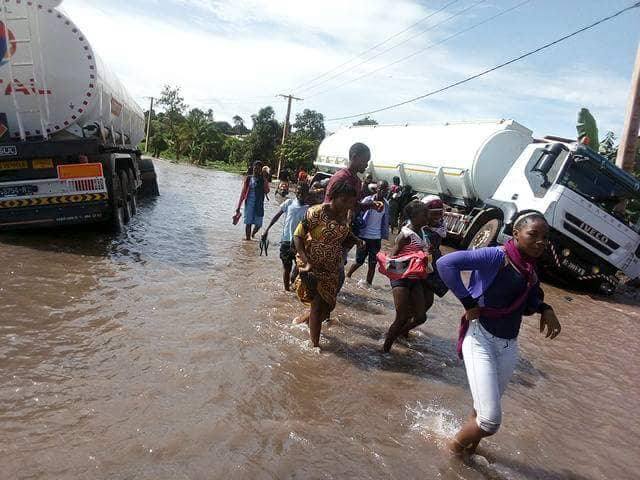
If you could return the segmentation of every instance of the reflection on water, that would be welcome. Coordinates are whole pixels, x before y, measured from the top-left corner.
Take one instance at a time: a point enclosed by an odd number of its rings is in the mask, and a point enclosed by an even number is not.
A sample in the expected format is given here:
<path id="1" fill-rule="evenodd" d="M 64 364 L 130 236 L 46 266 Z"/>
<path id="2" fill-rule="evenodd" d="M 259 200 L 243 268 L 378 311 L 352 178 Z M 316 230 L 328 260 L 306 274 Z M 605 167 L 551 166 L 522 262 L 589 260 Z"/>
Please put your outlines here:
<path id="1" fill-rule="evenodd" d="M 394 314 L 389 288 L 379 277 L 373 290 L 360 288 L 355 280 L 348 283 L 330 327 L 324 331 L 321 354 L 308 347 L 306 330 L 289 322 L 302 308 L 293 295 L 282 292 L 277 247 L 268 258 L 259 256 L 257 243 L 241 242 L 242 228 L 231 226 L 231 217 L 240 187 L 240 177 L 159 162 L 162 197 L 141 206 L 127 233 L 115 238 L 90 229 L 11 234 L 0 236 L 0 367 L 0 477 L 5 478 L 421 478 L 467 479 L 506 478 L 595 479 L 637 478 L 639 418 L 635 411 L 639 394 L 638 343 L 628 340 L 640 314 L 636 301 L 625 297 L 606 302 L 548 287 L 548 294 L 564 321 L 563 335 L 551 343 L 538 336 L 534 319 L 522 330 L 522 358 L 504 402 L 505 427 L 465 466 L 441 453 L 442 442 L 464 419 L 471 404 L 463 369 L 452 347 L 461 307 L 450 297 L 437 302 L 425 327 L 389 355 L 380 355 L 381 340 Z M 272 198 L 267 207 L 267 218 L 274 214 L 278 203 Z"/>

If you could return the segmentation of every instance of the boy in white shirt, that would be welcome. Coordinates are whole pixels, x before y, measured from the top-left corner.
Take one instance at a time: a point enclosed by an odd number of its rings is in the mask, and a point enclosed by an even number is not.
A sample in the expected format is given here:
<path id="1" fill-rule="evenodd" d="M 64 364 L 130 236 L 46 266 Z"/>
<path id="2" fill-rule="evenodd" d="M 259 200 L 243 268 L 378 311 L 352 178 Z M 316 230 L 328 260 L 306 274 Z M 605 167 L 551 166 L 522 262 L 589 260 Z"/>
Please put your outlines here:
<path id="1" fill-rule="evenodd" d="M 382 239 L 389 239 L 389 204 L 386 198 L 389 189 L 389 185 L 387 181 L 380 181 L 377 185 L 377 190 L 375 194 L 364 198 L 361 203 L 363 205 L 383 205 L 383 208 L 369 208 L 362 213 L 362 219 L 364 224 L 359 230 L 358 235 L 365 243 L 365 247 L 357 249 L 356 256 L 356 261 L 349 270 L 347 277 L 350 278 L 368 259 L 367 284 L 371 285 L 374 279 L 377 262 L 376 256 L 380 252 Z"/>
<path id="2" fill-rule="evenodd" d="M 292 280 L 291 275 L 295 260 L 296 253 L 293 241 L 293 234 L 301 220 L 303 219 L 310 205 L 309 185 L 305 182 L 298 185 L 295 199 L 289 199 L 282 203 L 280 210 L 273 218 L 263 235 L 263 240 L 265 240 L 271 227 L 279 220 L 282 215 L 285 215 L 280 247 L 280 256 L 283 266 L 283 281 L 285 290 L 290 291 Z"/>

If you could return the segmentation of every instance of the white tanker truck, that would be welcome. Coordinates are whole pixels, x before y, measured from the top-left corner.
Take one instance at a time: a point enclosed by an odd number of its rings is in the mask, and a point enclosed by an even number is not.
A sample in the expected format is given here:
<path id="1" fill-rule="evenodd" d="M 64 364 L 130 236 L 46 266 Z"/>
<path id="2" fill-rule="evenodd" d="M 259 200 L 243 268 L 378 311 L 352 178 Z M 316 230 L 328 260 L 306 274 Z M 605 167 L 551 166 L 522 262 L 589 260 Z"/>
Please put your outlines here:
<path id="1" fill-rule="evenodd" d="M 111 225 L 115 231 L 121 230 L 137 209 L 137 193 L 159 194 L 152 161 L 142 159 L 137 146 L 143 138 L 145 123 L 143 111 L 95 53 L 85 36 L 59 8 L 61 1 L 43 0 L 4 0 L 0 9 L 0 228 L 13 228 L 99 222 Z"/>
<path id="2" fill-rule="evenodd" d="M 488 122 L 456 123 L 434 126 L 413 125 L 352 127 L 343 129 L 325 139 L 319 148 L 316 167 L 330 172 L 346 166 L 349 147 L 356 142 L 363 142 L 371 148 L 372 158 L 368 168 L 375 178 L 391 181 L 396 176 L 419 193 L 440 195 L 447 204 L 445 219 L 449 233 L 464 248 L 476 248 L 508 240 L 514 219 L 521 210 L 534 209 L 542 211 L 552 227 L 549 252 L 544 265 L 562 276 L 577 280 L 586 287 L 597 287 L 606 293 L 612 292 L 618 282 L 618 271 L 635 280 L 640 274 L 640 225 L 637 218 L 629 218 L 624 211 L 628 203 L 640 201 L 640 182 L 585 146 L 566 139 L 551 137 L 535 141 L 531 131 L 513 120 Z"/>

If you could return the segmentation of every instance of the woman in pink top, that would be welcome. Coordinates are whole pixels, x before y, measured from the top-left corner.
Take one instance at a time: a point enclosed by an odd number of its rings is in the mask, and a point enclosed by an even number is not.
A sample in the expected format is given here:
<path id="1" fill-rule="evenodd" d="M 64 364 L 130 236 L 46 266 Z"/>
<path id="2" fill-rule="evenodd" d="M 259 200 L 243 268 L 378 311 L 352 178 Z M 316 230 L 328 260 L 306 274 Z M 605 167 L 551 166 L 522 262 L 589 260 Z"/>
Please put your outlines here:
<path id="1" fill-rule="evenodd" d="M 424 279 L 403 278 L 398 280 L 391 280 L 393 294 L 396 311 L 395 320 L 388 330 L 383 349 L 385 353 L 389 352 L 396 339 L 410 330 L 416 322 L 420 324 L 426 322 L 426 311 L 431 305 L 427 305 L 427 299 L 425 293 Z M 417 200 L 409 203 L 405 209 L 405 215 L 410 221 L 409 225 L 402 228 L 395 241 L 395 246 L 391 253 L 393 257 L 407 255 L 419 251 L 429 254 L 429 243 L 423 231 L 428 222 L 429 216 L 428 207 Z M 431 295 L 431 304 L 434 297 Z"/>

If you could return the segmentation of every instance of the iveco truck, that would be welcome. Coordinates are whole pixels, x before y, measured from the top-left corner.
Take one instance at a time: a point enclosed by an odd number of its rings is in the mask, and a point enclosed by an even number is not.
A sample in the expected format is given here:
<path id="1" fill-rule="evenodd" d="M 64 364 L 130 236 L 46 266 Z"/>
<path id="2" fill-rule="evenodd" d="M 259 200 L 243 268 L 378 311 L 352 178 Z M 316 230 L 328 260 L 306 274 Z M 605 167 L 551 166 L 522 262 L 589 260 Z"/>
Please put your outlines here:
<path id="1" fill-rule="evenodd" d="M 141 193 L 158 194 L 157 183 L 152 161 L 142 159 L 137 146 L 143 138 L 145 125 L 143 112 L 124 87 L 95 53 L 87 38 L 59 7 L 61 1 L 45 0 L 3 0 L 0 10 L 0 229 L 9 229 L 100 222 L 120 231 L 137 209 L 137 196 Z"/>
<path id="2" fill-rule="evenodd" d="M 513 222 L 521 210 L 535 209 L 543 213 L 551 226 L 551 236 L 545 268 L 586 287 L 595 287 L 606 293 L 613 292 L 622 274 L 631 279 L 640 277 L 640 222 L 628 214 L 630 202 L 640 202 L 640 182 L 585 145 L 559 138 L 534 139 L 530 130 L 511 120 L 422 126 L 416 125 L 348 127 L 324 139 L 319 149 L 316 165 L 325 171 L 334 171 L 345 166 L 350 145 L 356 142 L 366 143 L 373 153 L 369 168 L 376 179 L 392 180 L 396 176 L 420 194 L 440 195 L 447 205 L 445 219 L 449 233 L 464 248 L 476 248 L 504 242 L 510 237 Z"/>

